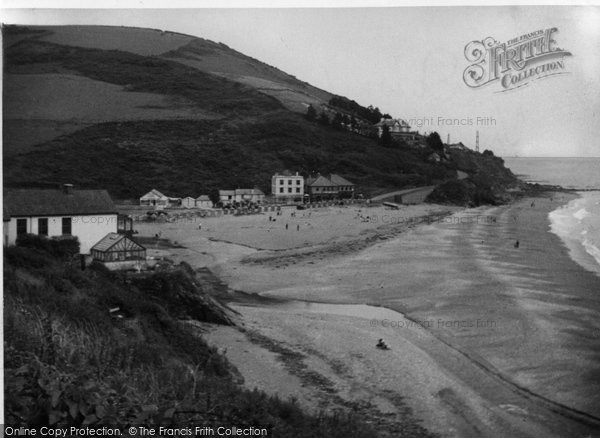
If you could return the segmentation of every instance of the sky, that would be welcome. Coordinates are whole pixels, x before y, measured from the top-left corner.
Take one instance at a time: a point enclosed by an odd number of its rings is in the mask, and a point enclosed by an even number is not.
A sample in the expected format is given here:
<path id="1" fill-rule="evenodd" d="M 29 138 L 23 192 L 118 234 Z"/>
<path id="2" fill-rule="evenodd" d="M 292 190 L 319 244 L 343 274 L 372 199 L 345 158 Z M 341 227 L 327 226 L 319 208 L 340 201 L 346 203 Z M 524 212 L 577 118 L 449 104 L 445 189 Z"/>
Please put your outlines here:
<path id="1" fill-rule="evenodd" d="M 4 9 L 0 11 L 3 23 L 30 24 L 96 24 L 155 28 L 185 33 L 220 42 L 330 92 L 348 97 L 366 106 L 372 105 L 393 116 L 404 119 L 421 132 L 438 131 L 444 141 L 459 142 L 473 148 L 479 130 L 480 150 L 489 149 L 502 156 L 600 156 L 600 75 L 600 6 L 455 6 L 449 7 L 257 8 L 247 9 Z M 535 31 L 556 28 L 553 45 L 573 54 L 564 58 L 558 74 L 530 81 L 524 86 L 505 90 L 498 80 L 477 88 L 468 87 L 463 80 L 463 72 L 471 63 L 465 57 L 465 45 L 491 37 L 501 43 Z M 554 63 L 558 58 L 538 64 Z"/>

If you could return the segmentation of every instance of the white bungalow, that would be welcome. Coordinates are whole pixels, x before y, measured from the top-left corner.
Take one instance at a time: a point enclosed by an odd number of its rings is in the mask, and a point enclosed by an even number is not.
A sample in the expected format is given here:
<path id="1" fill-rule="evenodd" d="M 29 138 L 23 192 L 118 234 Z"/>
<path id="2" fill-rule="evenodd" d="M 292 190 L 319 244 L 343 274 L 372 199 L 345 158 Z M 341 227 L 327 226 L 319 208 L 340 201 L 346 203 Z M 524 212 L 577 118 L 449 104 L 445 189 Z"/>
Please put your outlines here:
<path id="1" fill-rule="evenodd" d="M 62 189 L 4 189 L 3 221 L 4 245 L 15 245 L 18 236 L 24 234 L 35 234 L 50 237 L 77 237 L 80 243 L 80 253 L 88 254 L 92 246 L 108 234 L 117 232 L 118 214 L 115 206 L 107 191 L 103 190 L 74 190 L 72 184 L 65 184 Z"/>
<path id="2" fill-rule="evenodd" d="M 153 207 L 156 209 L 162 209 L 166 208 L 169 204 L 169 200 L 170 198 L 166 196 L 157 190 L 153 188 L 151 191 L 140 197 L 140 206 L 146 206 Z"/>
<path id="3" fill-rule="evenodd" d="M 213 203 L 207 195 L 201 195 L 195 199 L 195 204 L 196 208 L 211 208 L 213 207 Z"/>

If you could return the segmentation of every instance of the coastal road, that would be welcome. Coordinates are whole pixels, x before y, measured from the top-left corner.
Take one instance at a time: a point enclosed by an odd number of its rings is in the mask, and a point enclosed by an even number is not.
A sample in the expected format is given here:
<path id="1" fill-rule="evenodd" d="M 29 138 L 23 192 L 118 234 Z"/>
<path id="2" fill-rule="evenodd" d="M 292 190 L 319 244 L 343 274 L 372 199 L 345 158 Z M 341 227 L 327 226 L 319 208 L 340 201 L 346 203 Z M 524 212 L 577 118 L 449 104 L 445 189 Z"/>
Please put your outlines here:
<path id="1" fill-rule="evenodd" d="M 423 202 L 426 197 L 432 192 L 436 185 L 432 185 L 428 186 L 423 186 L 409 189 L 399 190 L 382 194 L 371 198 L 371 201 L 382 201 L 389 198 L 392 198 L 398 195 L 411 195 L 412 200 L 414 201 L 410 203 L 418 203 Z M 465 172 L 457 170 L 457 179 L 460 180 L 467 178 L 469 175 Z"/>

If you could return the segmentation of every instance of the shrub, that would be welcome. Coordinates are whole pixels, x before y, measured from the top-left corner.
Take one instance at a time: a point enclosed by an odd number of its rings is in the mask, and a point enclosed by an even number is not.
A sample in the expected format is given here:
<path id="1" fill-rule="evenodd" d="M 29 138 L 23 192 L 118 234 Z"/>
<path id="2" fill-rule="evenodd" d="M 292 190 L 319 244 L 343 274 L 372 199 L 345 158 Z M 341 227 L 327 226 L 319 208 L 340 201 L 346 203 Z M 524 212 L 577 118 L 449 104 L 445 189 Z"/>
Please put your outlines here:
<path id="1" fill-rule="evenodd" d="M 32 234 L 27 234 L 19 235 L 16 240 L 16 245 L 20 247 L 33 249 L 44 252 L 60 259 L 66 259 L 70 258 L 74 255 L 79 254 L 80 250 L 80 244 L 78 238 L 74 236 L 48 238 L 45 236 Z"/>

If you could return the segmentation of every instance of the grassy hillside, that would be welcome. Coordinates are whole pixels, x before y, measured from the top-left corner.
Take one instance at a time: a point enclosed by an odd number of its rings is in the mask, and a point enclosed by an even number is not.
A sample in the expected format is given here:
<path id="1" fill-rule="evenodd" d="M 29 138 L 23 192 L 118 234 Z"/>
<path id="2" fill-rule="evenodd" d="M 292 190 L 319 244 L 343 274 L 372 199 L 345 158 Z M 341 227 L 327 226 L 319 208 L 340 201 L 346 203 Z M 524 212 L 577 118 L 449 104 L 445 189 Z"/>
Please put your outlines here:
<path id="1" fill-rule="evenodd" d="M 63 46 L 51 43 L 32 40 L 23 40 L 5 49 L 5 72 L 18 74 L 47 73 L 59 73 L 67 70 L 95 80 L 123 86 L 127 91 L 156 93 L 188 99 L 199 107 L 223 114 L 253 114 L 282 108 L 281 104 L 276 100 L 240 84 L 211 75 L 175 62 L 118 51 L 111 51 Z"/>
<path id="2" fill-rule="evenodd" d="M 383 148 L 375 140 L 305 120 L 300 110 L 310 103 L 327 101 L 331 95 L 280 71 L 220 44 L 201 39 L 149 30 L 97 27 L 84 27 L 4 28 L 5 45 L 4 144 L 4 183 L 13 187 L 71 182 L 81 187 L 107 188 L 115 198 L 137 198 L 153 187 L 174 196 L 195 196 L 219 189 L 257 186 L 269 193 L 271 175 L 286 168 L 305 173 L 338 173 L 356 183 L 358 192 L 368 193 L 433 183 L 455 176 L 455 161 L 438 164 L 427 161 L 429 149 L 416 151 L 401 147 Z M 148 56 L 150 43 L 164 37 L 160 56 Z"/>
<path id="3" fill-rule="evenodd" d="M 280 70 L 234 50 L 225 45 L 200 38 L 195 38 L 187 44 L 176 49 L 162 54 L 162 57 L 174 60 L 197 69 L 224 77 L 249 86 L 263 93 L 277 98 L 284 106 L 293 111 L 304 113 L 310 104 L 317 107 L 328 102 L 331 98 L 332 94 L 317 88 L 290 75 Z"/>
<path id="4" fill-rule="evenodd" d="M 239 375 L 221 355 L 202 340 L 199 332 L 181 320 L 190 319 L 229 323 L 222 305 L 217 305 L 209 283 L 201 283 L 186 265 L 168 272 L 159 272 L 139 278 L 113 274 L 100 265 L 94 265 L 83 272 L 67 260 L 60 260 L 30 241 L 28 247 L 13 247 L 4 249 L 4 346 L 5 416 L 7 424 L 32 426 L 52 425 L 73 426 L 122 424 L 167 424 L 175 427 L 198 423 L 267 427 L 270 435 L 284 437 L 372 437 L 378 434 L 354 415 L 343 414 L 311 416 L 306 414 L 296 404 L 241 388 Z M 117 306 L 118 312 L 108 312 Z"/>
<path id="5" fill-rule="evenodd" d="M 372 190 L 422 184 L 454 175 L 453 171 L 441 165 L 426 164 L 418 157 L 407 151 L 379 147 L 377 143 L 349 133 L 326 129 L 308 122 L 294 114 L 283 112 L 268 115 L 264 121 L 200 121 L 186 120 L 114 123 L 98 124 L 40 146 L 31 152 L 5 159 L 5 181 L 30 186 L 38 182 L 70 181 L 82 187 L 100 186 L 108 189 L 113 196 L 119 198 L 136 198 L 154 186 L 174 196 L 196 195 L 220 188 L 251 187 L 257 186 L 266 191 L 270 191 L 270 178 L 274 171 L 286 168 L 308 172 L 337 172 L 352 179 L 362 189 Z"/>

